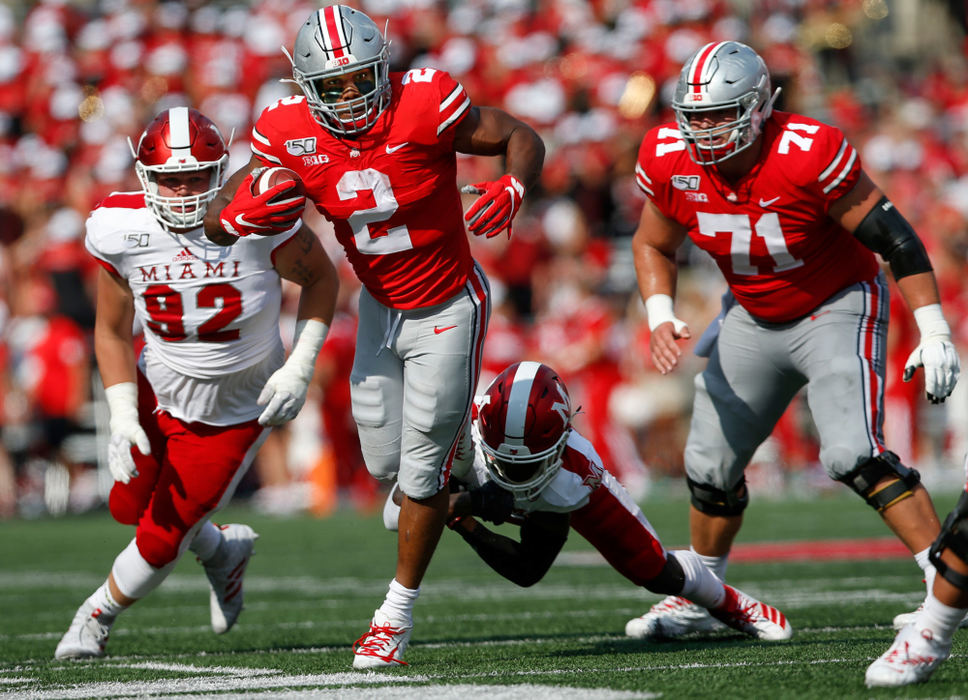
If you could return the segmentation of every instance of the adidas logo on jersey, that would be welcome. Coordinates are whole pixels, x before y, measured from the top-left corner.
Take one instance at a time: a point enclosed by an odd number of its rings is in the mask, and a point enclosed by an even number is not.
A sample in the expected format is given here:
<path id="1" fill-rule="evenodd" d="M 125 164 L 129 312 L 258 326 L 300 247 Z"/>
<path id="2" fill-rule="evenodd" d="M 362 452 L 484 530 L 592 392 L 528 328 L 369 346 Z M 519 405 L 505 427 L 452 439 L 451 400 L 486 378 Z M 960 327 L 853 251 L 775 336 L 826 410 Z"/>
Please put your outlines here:
<path id="1" fill-rule="evenodd" d="M 190 252 L 187 248 L 183 248 L 179 253 L 172 258 L 172 262 L 188 262 L 195 261 L 196 259 L 195 255 Z"/>

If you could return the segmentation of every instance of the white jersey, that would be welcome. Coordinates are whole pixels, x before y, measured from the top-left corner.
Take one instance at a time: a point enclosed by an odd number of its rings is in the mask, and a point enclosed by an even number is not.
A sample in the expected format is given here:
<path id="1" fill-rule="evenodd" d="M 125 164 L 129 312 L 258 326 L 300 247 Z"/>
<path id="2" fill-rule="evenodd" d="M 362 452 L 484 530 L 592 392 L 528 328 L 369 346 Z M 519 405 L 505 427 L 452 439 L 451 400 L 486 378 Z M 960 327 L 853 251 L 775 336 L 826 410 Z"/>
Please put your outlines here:
<path id="1" fill-rule="evenodd" d="M 133 293 L 136 321 L 143 327 L 146 346 L 141 362 L 149 378 L 166 376 L 174 382 L 180 375 L 203 385 L 269 362 L 280 366 L 285 353 L 279 330 L 281 280 L 273 265 L 274 252 L 294 236 L 298 228 L 274 237 L 249 236 L 241 239 L 232 247 L 222 247 L 208 242 L 201 227 L 180 235 L 164 230 L 145 204 L 143 193 L 112 193 L 88 216 L 85 244 L 89 252 L 112 273 L 126 281 Z M 213 422 L 224 424 L 255 410 L 254 404 L 246 411 L 229 411 L 232 415 Z M 205 419 L 189 410 L 172 411 L 179 417 L 190 420 Z"/>

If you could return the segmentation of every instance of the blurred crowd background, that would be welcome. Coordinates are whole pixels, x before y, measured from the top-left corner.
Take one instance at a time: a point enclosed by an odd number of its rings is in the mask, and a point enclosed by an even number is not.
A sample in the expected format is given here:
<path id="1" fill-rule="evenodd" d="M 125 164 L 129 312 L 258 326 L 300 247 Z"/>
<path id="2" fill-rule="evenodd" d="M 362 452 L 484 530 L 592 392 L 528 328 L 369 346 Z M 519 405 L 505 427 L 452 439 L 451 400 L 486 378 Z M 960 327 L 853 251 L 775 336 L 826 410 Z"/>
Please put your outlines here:
<path id="1" fill-rule="evenodd" d="M 609 468 L 640 499 L 664 485 L 682 483 L 682 450 L 688 424 L 693 378 L 704 362 L 690 354 L 679 372 L 662 377 L 651 366 L 645 319 L 630 257 L 630 243 L 644 199 L 633 182 L 637 147 L 647 129 L 670 118 L 669 101 L 682 61 L 710 40 L 735 39 L 749 43 L 763 55 L 782 94 L 777 106 L 837 124 L 857 147 L 869 173 L 919 231 L 932 257 L 959 352 L 968 360 L 968 47 L 964 2 L 953 0 L 370 0 L 353 3 L 388 29 L 394 70 L 428 66 L 447 70 L 465 86 L 475 104 L 500 106 L 535 126 L 546 142 L 547 157 L 540 187 L 529 193 L 510 239 L 471 240 L 496 293 L 482 382 L 513 361 L 538 358 L 561 372 L 581 413 L 575 423 L 595 444 Z M 185 104 L 199 108 L 233 138 L 231 172 L 247 161 L 250 126 L 265 106 L 296 90 L 283 52 L 317 3 L 294 0 L 227 2 L 127 0 L 0 2 L 0 517 L 45 517 L 100 508 L 111 483 L 103 460 L 107 417 L 92 347 L 95 266 L 83 247 L 85 217 L 110 191 L 139 190 L 128 142 L 163 108 Z M 348 379 L 354 344 L 357 283 L 323 218 L 307 211 L 307 217 L 342 270 L 340 312 L 321 356 L 312 397 L 295 423 L 274 433 L 238 494 L 266 513 L 329 513 L 336 508 L 376 509 L 383 493 L 363 468 L 349 406 Z M 939 407 L 923 401 L 920 381 L 901 383 L 901 367 L 919 338 L 912 319 L 895 293 L 892 305 L 886 415 L 886 443 L 931 483 L 960 484 L 968 437 L 968 379 Z M 798 399 L 757 455 L 747 474 L 753 494 L 813 494 L 832 486 L 819 466 L 812 422 Z M 686 245 L 682 250 L 677 312 L 698 335 L 717 312 L 724 283 L 707 256 Z M 459 184 L 495 179 L 503 169 L 494 159 L 460 158 Z"/>

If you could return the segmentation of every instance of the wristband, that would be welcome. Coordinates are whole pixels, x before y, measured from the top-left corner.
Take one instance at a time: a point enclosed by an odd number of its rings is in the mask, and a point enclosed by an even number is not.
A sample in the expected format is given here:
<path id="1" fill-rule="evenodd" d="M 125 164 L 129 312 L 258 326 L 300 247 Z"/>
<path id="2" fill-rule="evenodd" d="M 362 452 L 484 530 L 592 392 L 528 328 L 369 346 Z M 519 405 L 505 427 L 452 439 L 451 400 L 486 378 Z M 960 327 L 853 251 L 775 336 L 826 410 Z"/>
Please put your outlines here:
<path id="1" fill-rule="evenodd" d="M 129 417 L 138 420 L 137 385 L 133 382 L 121 382 L 105 388 L 105 394 L 109 409 L 111 422 L 118 418 Z"/>
<path id="2" fill-rule="evenodd" d="M 950 328 L 943 315 L 940 303 L 936 303 L 922 306 L 913 310 L 913 314 L 922 338 L 935 337 L 941 336 L 950 337 Z"/>
<path id="3" fill-rule="evenodd" d="M 671 322 L 675 327 L 677 323 L 682 323 L 675 316 L 673 310 L 673 300 L 671 296 L 664 294 L 654 294 L 645 299 L 645 305 L 647 313 L 649 329 L 652 331 L 660 325 L 667 322 Z"/>
<path id="4" fill-rule="evenodd" d="M 316 359 L 323 345 L 329 329 L 327 323 L 314 319 L 300 319 L 296 323 L 292 350 L 286 364 L 298 369 L 302 375 L 311 378 L 315 367 Z"/>

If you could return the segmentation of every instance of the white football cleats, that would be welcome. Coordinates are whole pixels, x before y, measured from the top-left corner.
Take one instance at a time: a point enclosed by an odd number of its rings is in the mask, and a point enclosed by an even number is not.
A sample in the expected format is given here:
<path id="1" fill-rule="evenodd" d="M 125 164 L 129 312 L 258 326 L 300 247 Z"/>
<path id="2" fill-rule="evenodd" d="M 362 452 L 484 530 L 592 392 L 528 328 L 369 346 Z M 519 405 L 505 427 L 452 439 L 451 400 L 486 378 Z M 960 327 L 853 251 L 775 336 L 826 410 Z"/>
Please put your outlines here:
<path id="1" fill-rule="evenodd" d="M 628 621 L 625 630 L 627 636 L 640 639 L 661 638 L 675 639 L 691 633 L 715 631 L 725 629 L 725 625 L 711 616 L 708 610 L 678 596 L 669 596 L 651 607 L 646 614 Z"/>
<path id="2" fill-rule="evenodd" d="M 354 654 L 353 669 L 380 669 L 408 665 L 402 658 L 408 645 L 413 625 L 392 620 L 378 608 L 375 612 L 368 631 L 361 636 L 353 645 Z"/>
<path id="3" fill-rule="evenodd" d="M 212 629 L 217 634 L 223 634 L 233 627 L 243 608 L 243 577 L 248 563 L 253 553 L 255 542 L 259 536 L 249 526 L 242 524 L 231 524 L 220 527 L 223 539 L 214 560 L 202 563 L 210 585 L 210 612 Z"/>
<path id="4" fill-rule="evenodd" d="M 945 642 L 937 641 L 929 630 L 918 630 L 914 624 L 903 627 L 897 635 L 891 647 L 869 666 L 865 675 L 866 687 L 898 687 L 926 681 L 940 664 L 950 655 L 951 641 Z"/>
<path id="5" fill-rule="evenodd" d="M 72 659 L 99 658 L 104 656 L 112 622 L 107 622 L 103 619 L 101 610 L 86 600 L 77 611 L 69 628 L 58 644 L 55 651 L 55 658 L 59 660 Z"/>

